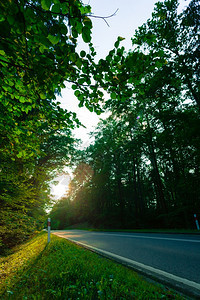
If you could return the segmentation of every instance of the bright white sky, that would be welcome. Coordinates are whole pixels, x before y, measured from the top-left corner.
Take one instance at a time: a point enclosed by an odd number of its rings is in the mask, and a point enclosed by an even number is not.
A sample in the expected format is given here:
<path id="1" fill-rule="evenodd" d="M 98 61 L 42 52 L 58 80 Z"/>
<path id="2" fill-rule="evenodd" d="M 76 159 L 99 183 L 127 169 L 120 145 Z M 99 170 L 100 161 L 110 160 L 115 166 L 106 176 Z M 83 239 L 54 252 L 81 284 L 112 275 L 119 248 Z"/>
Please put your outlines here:
<path id="1" fill-rule="evenodd" d="M 92 15 L 105 17 L 113 14 L 118 9 L 116 15 L 108 19 L 109 27 L 106 24 L 102 19 L 92 18 L 93 28 L 92 41 L 97 53 L 97 59 L 104 58 L 113 47 L 118 36 L 124 37 L 126 39 L 121 43 L 127 51 L 131 48 L 131 37 L 133 37 L 135 30 L 150 18 L 157 0 L 84 0 L 83 3 L 88 4 L 92 7 Z M 79 119 L 87 128 L 79 128 L 74 131 L 75 137 L 83 140 L 83 147 L 89 145 L 89 138 L 88 133 L 93 130 L 99 121 L 99 116 L 94 113 L 89 112 L 86 108 L 79 108 L 77 103 L 79 103 L 69 85 L 69 86 L 62 90 L 62 97 L 58 97 L 57 99 L 61 104 L 62 107 L 70 111 L 76 112 Z M 191 0 L 179 0 L 181 11 Z M 83 49 L 87 49 L 85 44 L 80 41 L 79 46 L 79 50 Z M 58 187 L 55 192 L 58 193 L 59 189 Z M 100 118 L 103 118 L 102 114 Z"/>

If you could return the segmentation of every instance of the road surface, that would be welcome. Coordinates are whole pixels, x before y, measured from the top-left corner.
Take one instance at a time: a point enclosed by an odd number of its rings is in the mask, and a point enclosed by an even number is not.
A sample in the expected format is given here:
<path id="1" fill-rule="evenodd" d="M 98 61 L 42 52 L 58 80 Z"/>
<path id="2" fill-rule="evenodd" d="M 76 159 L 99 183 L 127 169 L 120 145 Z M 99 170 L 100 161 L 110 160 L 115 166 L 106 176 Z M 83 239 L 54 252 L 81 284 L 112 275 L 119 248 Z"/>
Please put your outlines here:
<path id="1" fill-rule="evenodd" d="M 79 243 L 93 250 L 122 262 L 149 275 L 153 275 L 154 278 L 158 277 L 163 280 L 170 283 L 176 287 L 183 287 L 192 291 L 192 290 L 200 296 L 200 235 L 172 234 L 138 233 L 112 232 L 92 232 L 81 230 L 62 230 L 52 232 L 57 235 Z"/>

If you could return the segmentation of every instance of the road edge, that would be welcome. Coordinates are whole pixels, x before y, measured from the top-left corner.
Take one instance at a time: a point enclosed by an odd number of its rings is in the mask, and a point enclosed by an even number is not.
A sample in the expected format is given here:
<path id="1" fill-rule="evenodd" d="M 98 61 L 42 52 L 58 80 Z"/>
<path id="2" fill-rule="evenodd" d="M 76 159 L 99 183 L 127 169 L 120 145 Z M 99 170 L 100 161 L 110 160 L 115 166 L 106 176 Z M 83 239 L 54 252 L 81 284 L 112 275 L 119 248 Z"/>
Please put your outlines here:
<path id="1" fill-rule="evenodd" d="M 64 238 L 74 243 L 102 256 L 115 261 L 125 266 L 134 270 L 147 278 L 152 280 L 156 283 L 160 283 L 181 293 L 185 296 L 189 296 L 193 299 L 200 299 L 200 284 L 194 282 L 174 275 L 152 267 L 137 262 L 123 257 L 107 251 L 91 246 L 85 244 L 80 242 L 75 241 L 71 239 L 60 236 L 55 233 L 51 233 L 63 238 Z"/>

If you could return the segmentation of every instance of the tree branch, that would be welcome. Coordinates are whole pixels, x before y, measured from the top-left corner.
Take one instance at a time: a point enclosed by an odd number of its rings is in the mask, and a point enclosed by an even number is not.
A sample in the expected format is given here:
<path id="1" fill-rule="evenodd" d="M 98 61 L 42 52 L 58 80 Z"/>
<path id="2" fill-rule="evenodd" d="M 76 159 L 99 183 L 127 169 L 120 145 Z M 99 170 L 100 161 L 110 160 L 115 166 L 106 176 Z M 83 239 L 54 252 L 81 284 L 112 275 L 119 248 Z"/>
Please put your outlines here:
<path id="1" fill-rule="evenodd" d="M 43 13 L 48 13 L 61 16 L 71 18 L 77 18 L 77 16 L 72 16 L 68 14 L 64 14 L 60 12 L 59 13 L 51 11 L 47 11 L 40 8 L 32 4 L 29 4 L 28 2 L 28 6 L 37 10 Z M 103 19 L 107 25 L 108 26 L 110 27 L 106 19 L 110 18 L 114 16 L 115 16 L 119 9 L 117 9 L 114 13 L 110 15 L 105 17 L 93 15 L 91 14 L 80 15 L 83 16 L 85 16 L 95 18 Z"/>
<path id="2" fill-rule="evenodd" d="M 117 9 L 114 13 L 110 15 L 105 17 L 92 15 L 87 15 L 88 17 L 99 18 L 104 20 L 108 27 L 110 27 L 107 21 L 105 20 L 114 16 L 115 16 L 119 9 Z"/>

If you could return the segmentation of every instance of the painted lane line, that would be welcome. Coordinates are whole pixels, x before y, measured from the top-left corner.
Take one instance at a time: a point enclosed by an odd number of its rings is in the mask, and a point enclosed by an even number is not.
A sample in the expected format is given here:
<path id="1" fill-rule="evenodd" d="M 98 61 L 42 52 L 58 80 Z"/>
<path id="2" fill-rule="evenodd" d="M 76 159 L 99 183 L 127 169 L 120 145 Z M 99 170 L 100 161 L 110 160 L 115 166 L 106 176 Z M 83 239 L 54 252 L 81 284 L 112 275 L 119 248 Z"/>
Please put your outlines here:
<path id="1" fill-rule="evenodd" d="M 150 239 L 165 240 L 178 241 L 183 242 L 189 242 L 200 243 L 200 240 L 194 240 L 182 239 L 170 238 L 154 237 L 143 236 L 135 235 L 131 235 L 115 234 L 99 233 L 91 233 L 94 234 L 104 235 L 111 236 L 119 237 L 136 238 Z"/>
<path id="2" fill-rule="evenodd" d="M 200 284 L 198 283 L 172 274 L 161 270 L 132 260 L 118 255 L 101 249 L 91 246 L 75 240 L 68 238 L 67 239 L 69 240 L 76 243 L 81 245 L 82 246 L 92 250 L 96 252 L 112 258 L 116 260 L 124 262 L 129 265 L 132 266 L 136 266 L 136 267 L 164 277 L 170 280 L 172 280 L 180 284 L 183 284 L 191 288 L 194 288 L 200 291 Z M 64 236 L 60 235 L 58 236 L 62 237 Z"/>

